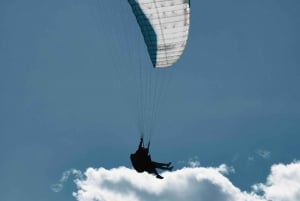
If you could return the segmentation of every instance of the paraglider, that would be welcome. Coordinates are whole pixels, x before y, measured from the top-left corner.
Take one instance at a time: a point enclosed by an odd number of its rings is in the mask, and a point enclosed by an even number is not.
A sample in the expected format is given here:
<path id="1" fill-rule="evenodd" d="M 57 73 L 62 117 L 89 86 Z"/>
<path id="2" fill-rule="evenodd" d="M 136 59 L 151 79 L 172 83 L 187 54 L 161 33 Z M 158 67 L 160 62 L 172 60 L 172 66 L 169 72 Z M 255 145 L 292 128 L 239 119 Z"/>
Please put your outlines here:
<path id="1" fill-rule="evenodd" d="M 171 162 L 167 163 L 161 163 L 153 161 L 152 161 L 151 157 L 149 153 L 150 142 L 149 142 L 147 147 L 145 147 L 143 142 L 143 138 L 141 138 L 140 141 L 137 151 L 133 154 L 130 155 L 130 157 L 132 164 L 136 171 L 140 173 L 146 171 L 146 172 L 155 174 L 157 178 L 162 179 L 164 178 L 160 175 L 159 174 L 156 169 L 160 169 L 167 170 L 171 171 L 173 168 L 173 166 L 171 166 Z"/>
<path id="2" fill-rule="evenodd" d="M 189 31 L 190 17 L 190 0 L 128 0 L 142 33 L 153 67 L 163 69 L 171 66 L 176 63 L 183 53 L 186 45 Z M 133 166 L 137 172 L 143 172 L 154 173 L 158 178 L 162 179 L 163 177 L 159 175 L 155 168 L 166 170 L 172 170 L 171 163 L 159 163 L 152 161 L 149 152 L 149 148 L 150 140 L 147 148 L 143 146 L 143 139 L 141 136 L 141 139 L 138 150 L 133 154 L 131 154 L 130 158 Z M 147 108 L 142 112 L 143 116 L 142 120 L 146 121 L 150 119 L 147 131 L 151 134 L 152 130 L 152 119 L 157 108 L 154 101 L 152 109 Z M 152 94 L 157 94 L 154 89 Z M 144 127 L 148 126 L 143 121 Z M 146 132 L 146 128 L 141 132 Z M 155 102 L 155 95 L 153 99 Z"/>

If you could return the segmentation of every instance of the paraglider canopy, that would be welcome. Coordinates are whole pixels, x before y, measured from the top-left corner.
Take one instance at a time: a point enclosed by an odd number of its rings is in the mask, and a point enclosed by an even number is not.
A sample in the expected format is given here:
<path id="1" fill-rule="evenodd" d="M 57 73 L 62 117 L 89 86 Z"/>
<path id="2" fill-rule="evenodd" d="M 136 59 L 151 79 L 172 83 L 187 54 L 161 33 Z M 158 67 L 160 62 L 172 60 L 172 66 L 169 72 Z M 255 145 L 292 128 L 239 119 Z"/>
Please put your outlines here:
<path id="1" fill-rule="evenodd" d="M 141 30 L 147 47 L 150 58 L 154 67 L 160 68 L 172 66 L 181 56 L 185 48 L 189 32 L 190 16 L 190 4 L 189 0 L 127 0 L 131 6 Z"/>

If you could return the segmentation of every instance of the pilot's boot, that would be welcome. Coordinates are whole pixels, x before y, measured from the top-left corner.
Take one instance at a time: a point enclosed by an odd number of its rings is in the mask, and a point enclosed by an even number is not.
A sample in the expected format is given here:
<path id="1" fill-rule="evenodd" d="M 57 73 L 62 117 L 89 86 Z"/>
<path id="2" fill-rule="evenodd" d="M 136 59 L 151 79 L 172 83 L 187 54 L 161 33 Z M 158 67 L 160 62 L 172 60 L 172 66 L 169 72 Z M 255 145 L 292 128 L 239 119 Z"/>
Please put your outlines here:
<path id="1" fill-rule="evenodd" d="M 163 178 L 161 175 L 157 175 L 156 178 L 160 179 L 164 179 Z"/>

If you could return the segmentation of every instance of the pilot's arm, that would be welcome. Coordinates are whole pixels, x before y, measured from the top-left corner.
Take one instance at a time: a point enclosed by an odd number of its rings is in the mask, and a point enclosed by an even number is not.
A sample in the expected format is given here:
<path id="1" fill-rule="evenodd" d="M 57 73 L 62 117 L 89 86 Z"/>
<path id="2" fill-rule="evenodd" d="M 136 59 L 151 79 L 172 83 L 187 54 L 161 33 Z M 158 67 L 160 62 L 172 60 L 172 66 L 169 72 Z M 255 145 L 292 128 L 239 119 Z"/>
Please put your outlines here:
<path id="1" fill-rule="evenodd" d="M 139 148 L 142 148 L 143 142 L 143 138 L 141 137 L 139 145 Z"/>

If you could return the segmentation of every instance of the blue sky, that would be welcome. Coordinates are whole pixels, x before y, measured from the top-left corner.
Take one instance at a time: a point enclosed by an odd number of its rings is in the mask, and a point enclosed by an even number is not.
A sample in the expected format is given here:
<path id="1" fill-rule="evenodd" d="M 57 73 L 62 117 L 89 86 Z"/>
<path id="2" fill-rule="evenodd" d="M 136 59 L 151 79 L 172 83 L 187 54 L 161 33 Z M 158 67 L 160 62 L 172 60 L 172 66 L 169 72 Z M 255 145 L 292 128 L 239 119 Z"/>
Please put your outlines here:
<path id="1" fill-rule="evenodd" d="M 137 120 L 139 109 L 136 104 L 139 93 L 136 80 L 136 66 L 140 58 L 145 66 L 151 67 L 138 27 L 127 1 L 37 0 L 19 1 L 0 0 L 0 7 L 0 190 L 0 199 L 9 201 L 22 200 L 27 201 L 77 200 L 71 193 L 81 188 L 69 179 L 60 193 L 54 193 L 49 186 L 58 182 L 63 172 L 73 168 L 85 172 L 88 167 L 109 169 L 123 166 L 130 168 L 129 154 L 135 149 L 139 139 Z M 300 82 L 300 26 L 299 1 L 266 0 L 238 1 L 191 1 L 191 26 L 188 44 L 185 53 L 176 65 L 170 70 L 172 75 L 156 118 L 157 122 L 152 138 L 152 155 L 154 159 L 173 162 L 178 172 L 192 160 L 200 163 L 200 167 L 217 167 L 223 164 L 236 170 L 226 176 L 235 187 L 249 191 L 252 185 L 265 182 L 274 164 L 289 164 L 300 158 L 299 140 L 300 124 L 299 90 Z"/>

